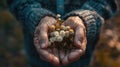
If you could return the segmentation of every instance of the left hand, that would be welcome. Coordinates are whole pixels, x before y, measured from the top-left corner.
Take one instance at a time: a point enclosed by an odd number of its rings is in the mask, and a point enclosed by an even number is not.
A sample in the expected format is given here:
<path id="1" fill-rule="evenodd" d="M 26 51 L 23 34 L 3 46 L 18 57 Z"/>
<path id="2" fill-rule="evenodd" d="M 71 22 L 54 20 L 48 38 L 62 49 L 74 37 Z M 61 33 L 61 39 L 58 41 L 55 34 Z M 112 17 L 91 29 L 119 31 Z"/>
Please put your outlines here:
<path id="1" fill-rule="evenodd" d="M 45 17 L 41 19 L 40 23 L 38 25 L 35 30 L 34 37 L 34 46 L 35 46 L 37 51 L 38 51 L 39 54 L 41 59 L 48 62 L 52 63 L 57 67 L 61 66 L 60 65 L 58 51 L 59 50 L 55 48 L 51 49 L 48 47 L 50 46 L 48 38 L 48 31 L 51 29 L 49 28 L 52 24 L 53 26 L 56 22 L 55 18 L 47 16 L 45 16 Z"/>
<path id="2" fill-rule="evenodd" d="M 73 45 L 77 48 L 75 48 L 70 51 L 65 53 L 64 51 L 60 50 L 60 61 L 61 61 L 63 66 L 64 66 L 75 61 L 79 59 L 80 57 L 81 56 L 85 53 L 87 41 L 86 36 L 86 29 L 84 25 L 82 20 L 77 16 L 71 16 L 73 17 L 69 17 L 63 24 L 63 25 L 68 26 L 69 26 L 73 29 L 74 29 L 75 32 L 74 43 Z"/>

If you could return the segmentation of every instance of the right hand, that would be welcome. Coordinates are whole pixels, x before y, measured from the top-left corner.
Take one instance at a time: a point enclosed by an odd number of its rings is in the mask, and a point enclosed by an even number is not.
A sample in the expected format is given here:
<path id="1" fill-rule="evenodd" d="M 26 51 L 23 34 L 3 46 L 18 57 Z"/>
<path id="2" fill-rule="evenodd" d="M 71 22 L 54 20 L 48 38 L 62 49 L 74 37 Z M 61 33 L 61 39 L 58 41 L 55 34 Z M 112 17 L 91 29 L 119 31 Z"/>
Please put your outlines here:
<path id="1" fill-rule="evenodd" d="M 41 59 L 54 64 L 56 67 L 59 67 L 60 63 L 59 61 L 59 57 L 57 48 L 53 48 L 53 49 L 48 48 L 48 46 L 50 46 L 48 38 L 48 31 L 50 26 L 55 24 L 56 22 L 55 18 L 46 16 L 47 17 L 45 17 L 42 19 L 41 19 L 40 23 L 37 27 L 34 34 L 34 44 L 39 54 Z"/>
<path id="2" fill-rule="evenodd" d="M 69 51 L 65 52 L 61 50 L 60 51 L 60 60 L 62 61 L 62 65 L 64 66 L 69 64 L 79 59 L 80 59 L 81 56 L 85 53 L 87 41 L 86 34 L 86 29 L 83 23 L 82 19 L 77 16 L 72 16 L 70 17 L 66 20 L 64 21 L 63 25 L 68 26 L 70 26 L 73 30 L 74 28 L 75 33 L 74 42 L 74 44 L 71 44 L 75 46 L 75 48 L 74 48 Z"/>

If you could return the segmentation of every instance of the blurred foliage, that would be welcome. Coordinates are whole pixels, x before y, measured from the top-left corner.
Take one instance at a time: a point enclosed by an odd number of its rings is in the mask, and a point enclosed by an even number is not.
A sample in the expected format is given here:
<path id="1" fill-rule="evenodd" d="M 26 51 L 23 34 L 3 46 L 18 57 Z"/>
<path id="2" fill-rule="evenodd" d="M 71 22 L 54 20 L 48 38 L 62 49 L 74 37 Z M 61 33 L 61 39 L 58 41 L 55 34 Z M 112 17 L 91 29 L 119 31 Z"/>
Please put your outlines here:
<path id="1" fill-rule="evenodd" d="M 26 67 L 28 65 L 27 62 L 24 49 L 23 48 L 23 37 L 21 27 L 20 25 L 11 14 L 6 8 L 6 4 L 5 0 L 0 0 L 0 67 Z"/>
<path id="2" fill-rule="evenodd" d="M 10 66 L 14 67 L 14 65 L 16 65 L 15 67 L 18 67 L 24 64 L 26 60 L 25 59 L 25 55 L 22 54 L 24 53 L 23 46 L 23 37 L 20 25 L 8 11 L 4 10 L 2 11 L 0 11 L 0 67 L 6 67 Z"/>
<path id="3" fill-rule="evenodd" d="M 25 52 L 23 46 L 23 36 L 20 24 L 19 24 L 11 14 L 6 8 L 7 7 L 6 4 L 5 0 L 0 0 L 0 67 L 28 67 L 28 64 L 26 58 Z M 120 33 L 119 35 L 120 31 L 120 11 L 115 17 L 110 20 L 106 21 L 107 22 L 103 25 L 102 30 L 100 35 L 100 39 L 97 45 L 95 50 L 93 59 L 91 65 L 91 67 L 120 67 Z M 119 2 L 120 3 L 120 0 L 118 0 Z M 118 5 L 120 6 L 120 4 Z"/>
<path id="4" fill-rule="evenodd" d="M 6 2 L 6 0 L 0 0 L 0 8 L 5 9 L 7 7 Z"/>
<path id="5" fill-rule="evenodd" d="M 119 35 L 120 31 L 120 14 L 117 15 L 113 18 L 110 20 L 106 21 L 101 30 L 100 40 L 99 41 L 96 47 L 95 53 L 94 54 L 94 58 L 92 62 L 91 67 L 120 67 L 120 33 Z"/>

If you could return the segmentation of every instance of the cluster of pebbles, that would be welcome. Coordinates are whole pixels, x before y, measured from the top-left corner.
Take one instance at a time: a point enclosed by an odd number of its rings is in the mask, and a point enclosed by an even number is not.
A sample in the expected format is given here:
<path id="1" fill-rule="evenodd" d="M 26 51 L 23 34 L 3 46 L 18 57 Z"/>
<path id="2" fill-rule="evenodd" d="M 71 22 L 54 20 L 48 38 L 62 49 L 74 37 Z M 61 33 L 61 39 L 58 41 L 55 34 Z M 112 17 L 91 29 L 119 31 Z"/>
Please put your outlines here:
<path id="1" fill-rule="evenodd" d="M 60 19 L 60 15 L 57 15 L 57 23 L 54 25 L 50 26 L 50 30 L 51 30 L 49 33 L 49 44 L 51 45 L 50 48 L 57 48 L 61 50 L 65 50 L 72 49 L 73 45 L 74 35 L 74 30 L 69 26 L 60 25 L 62 24 L 62 20 Z"/>

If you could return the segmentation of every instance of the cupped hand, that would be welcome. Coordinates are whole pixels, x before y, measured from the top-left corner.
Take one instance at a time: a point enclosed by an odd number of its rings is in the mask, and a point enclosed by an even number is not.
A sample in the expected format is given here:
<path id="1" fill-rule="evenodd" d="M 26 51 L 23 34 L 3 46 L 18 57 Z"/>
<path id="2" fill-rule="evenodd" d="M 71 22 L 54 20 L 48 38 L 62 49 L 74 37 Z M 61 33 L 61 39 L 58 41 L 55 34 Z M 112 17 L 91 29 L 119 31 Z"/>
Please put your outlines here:
<path id="1" fill-rule="evenodd" d="M 48 48 L 50 46 L 49 42 L 48 37 L 49 26 L 54 25 L 56 22 L 55 18 L 46 16 L 45 18 L 44 16 L 43 20 L 42 18 L 39 24 L 36 28 L 34 35 L 34 44 L 39 54 L 41 59 L 54 64 L 56 67 L 59 67 L 60 63 L 59 61 L 58 50 L 55 48 L 52 49 Z"/>
<path id="2" fill-rule="evenodd" d="M 61 61 L 63 66 L 64 66 L 73 62 L 77 60 L 85 53 L 87 41 L 86 36 L 86 29 L 84 25 L 82 20 L 77 16 L 71 16 L 73 17 L 69 17 L 66 21 L 64 21 L 63 25 L 68 26 L 69 26 L 74 29 L 75 32 L 74 43 L 73 45 L 76 47 L 67 52 L 65 52 L 61 50 L 60 51 L 60 55 L 59 53 L 60 57 L 60 61 Z"/>

